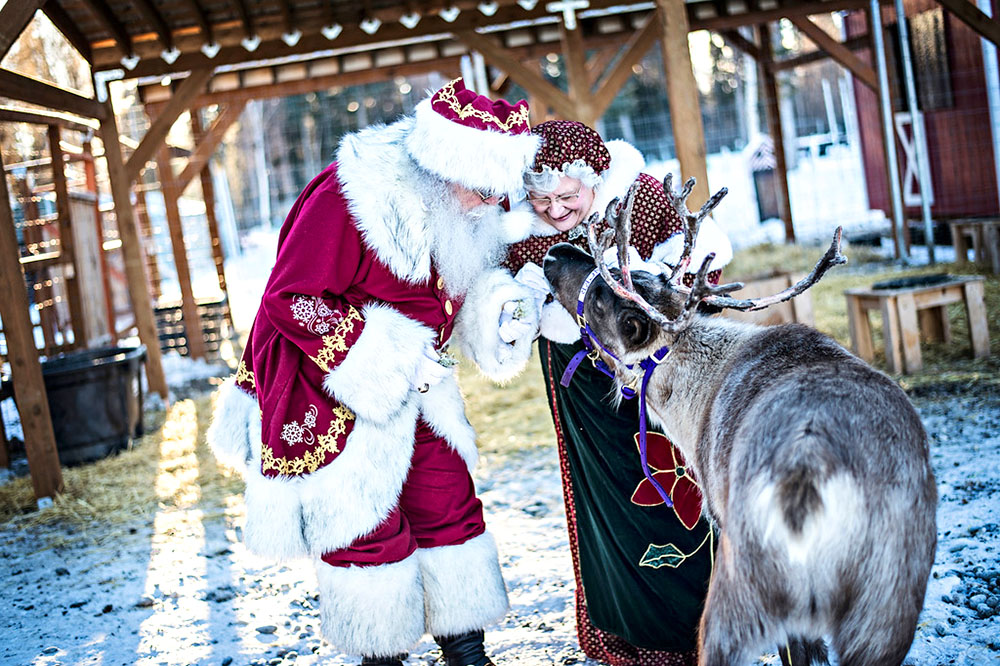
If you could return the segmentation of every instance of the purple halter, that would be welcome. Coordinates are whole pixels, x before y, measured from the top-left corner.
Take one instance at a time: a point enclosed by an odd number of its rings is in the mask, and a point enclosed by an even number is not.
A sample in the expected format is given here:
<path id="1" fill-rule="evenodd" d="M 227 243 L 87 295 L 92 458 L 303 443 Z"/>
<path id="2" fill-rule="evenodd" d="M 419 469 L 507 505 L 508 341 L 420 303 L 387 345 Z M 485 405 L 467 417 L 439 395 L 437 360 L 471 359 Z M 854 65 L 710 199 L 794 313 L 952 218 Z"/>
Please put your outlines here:
<path id="1" fill-rule="evenodd" d="M 613 352 L 600 342 L 584 316 L 584 300 L 590 287 L 601 271 L 596 267 L 587 277 L 581 286 L 578 296 L 577 307 L 577 321 L 580 327 L 580 335 L 585 349 L 580 350 L 572 357 L 563 374 L 559 384 L 568 388 L 574 374 L 585 358 L 589 358 L 596 369 L 614 380 L 616 375 L 600 357 L 599 350 L 604 352 L 612 358 L 631 370 L 635 365 L 624 364 Z M 641 464 L 644 475 L 657 491 L 668 507 L 673 507 L 673 502 L 666 491 L 650 474 L 647 459 L 647 437 L 646 392 L 653 370 L 668 357 L 669 349 L 666 345 L 638 363 L 643 372 L 639 395 L 639 412 L 640 426 L 639 439 Z M 622 385 L 621 392 L 624 399 L 633 399 L 637 392 L 631 387 Z"/>

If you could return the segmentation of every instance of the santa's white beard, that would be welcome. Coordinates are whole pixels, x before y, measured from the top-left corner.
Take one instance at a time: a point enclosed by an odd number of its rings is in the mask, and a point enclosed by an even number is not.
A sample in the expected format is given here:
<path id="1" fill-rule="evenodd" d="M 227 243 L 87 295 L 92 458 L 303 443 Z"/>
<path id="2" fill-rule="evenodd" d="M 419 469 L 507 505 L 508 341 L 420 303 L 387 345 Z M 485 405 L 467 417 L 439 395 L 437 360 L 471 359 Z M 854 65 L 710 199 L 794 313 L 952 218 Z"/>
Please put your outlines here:
<path id="1" fill-rule="evenodd" d="M 457 296 L 464 295 L 484 270 L 498 264 L 505 247 L 501 231 L 500 206 L 480 205 L 471 210 L 463 210 L 446 185 L 441 184 L 436 195 L 428 203 L 428 229 L 431 239 L 431 258 L 449 293 Z"/>

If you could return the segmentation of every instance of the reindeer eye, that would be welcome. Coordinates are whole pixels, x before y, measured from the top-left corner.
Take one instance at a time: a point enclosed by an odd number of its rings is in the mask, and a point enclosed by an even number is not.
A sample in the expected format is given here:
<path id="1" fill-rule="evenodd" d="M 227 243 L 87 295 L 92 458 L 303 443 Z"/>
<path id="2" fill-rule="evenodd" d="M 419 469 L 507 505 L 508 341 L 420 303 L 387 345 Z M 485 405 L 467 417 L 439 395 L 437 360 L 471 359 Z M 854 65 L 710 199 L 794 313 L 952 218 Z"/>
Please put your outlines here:
<path id="1" fill-rule="evenodd" d="M 642 314 L 634 313 L 628 313 L 621 317 L 619 326 L 623 339 L 631 346 L 641 346 L 647 342 L 650 332 L 649 319 Z"/>

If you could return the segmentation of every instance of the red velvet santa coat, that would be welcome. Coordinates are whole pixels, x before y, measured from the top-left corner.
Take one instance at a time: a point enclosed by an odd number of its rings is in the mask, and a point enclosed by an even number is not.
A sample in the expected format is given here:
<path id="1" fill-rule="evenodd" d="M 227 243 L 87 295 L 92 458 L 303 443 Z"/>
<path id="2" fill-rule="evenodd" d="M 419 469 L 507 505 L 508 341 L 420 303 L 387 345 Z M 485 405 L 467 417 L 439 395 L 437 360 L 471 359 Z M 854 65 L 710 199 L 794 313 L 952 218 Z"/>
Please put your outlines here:
<path id="1" fill-rule="evenodd" d="M 453 375 L 422 394 L 410 388 L 426 345 L 440 347 L 454 329 L 463 329 L 462 350 L 488 374 L 501 379 L 521 371 L 530 354 L 531 338 L 504 347 L 496 332 L 502 303 L 530 295 L 501 269 L 487 270 L 466 294 L 452 292 L 432 267 L 426 213 L 403 141 L 412 119 L 344 137 L 336 162 L 317 177 L 300 196 L 280 233 L 277 259 L 234 382 L 223 388 L 209 437 L 216 454 L 244 470 L 247 485 L 245 541 L 251 552 L 281 560 L 339 550 L 378 525 L 395 505 L 409 467 L 417 418 L 423 419 L 459 453 L 471 469 L 476 463 L 475 433 L 465 417 L 462 399 Z"/>

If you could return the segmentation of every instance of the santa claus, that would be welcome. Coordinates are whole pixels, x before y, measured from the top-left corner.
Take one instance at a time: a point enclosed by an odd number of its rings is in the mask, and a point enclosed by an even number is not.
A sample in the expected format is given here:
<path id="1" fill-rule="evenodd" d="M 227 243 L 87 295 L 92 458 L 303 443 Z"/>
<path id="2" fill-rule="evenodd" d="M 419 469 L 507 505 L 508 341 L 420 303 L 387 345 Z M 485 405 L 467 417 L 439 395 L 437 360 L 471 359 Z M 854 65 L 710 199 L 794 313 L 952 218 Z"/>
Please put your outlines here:
<path id="1" fill-rule="evenodd" d="M 221 389 L 209 438 L 216 455 L 243 471 L 247 514 L 244 537 L 248 550 L 274 559 L 311 558 L 318 569 L 323 637 L 342 651 L 363 656 L 362 663 L 396 665 L 426 632 L 436 637 L 448 666 L 481 666 L 491 663 L 483 648 L 483 627 L 501 619 L 509 606 L 493 540 L 487 531 L 471 475 L 478 453 L 446 347 L 455 334 L 462 353 L 499 381 L 517 374 L 527 362 L 539 314 L 529 291 L 495 266 L 504 253 L 505 215 L 499 203 L 522 188 L 521 173 L 532 162 L 539 140 L 529 132 L 527 104 L 491 100 L 467 90 L 458 78 L 419 104 L 413 115 L 343 137 L 335 161 L 307 186 L 292 208 L 280 233 L 277 257 L 236 375 Z"/>

